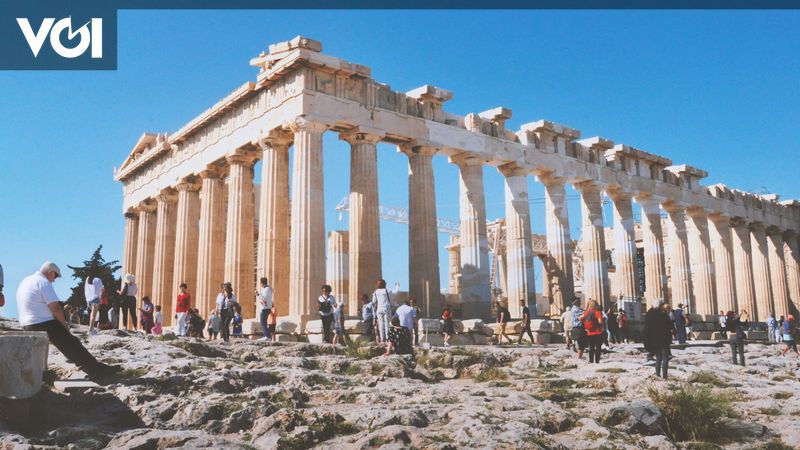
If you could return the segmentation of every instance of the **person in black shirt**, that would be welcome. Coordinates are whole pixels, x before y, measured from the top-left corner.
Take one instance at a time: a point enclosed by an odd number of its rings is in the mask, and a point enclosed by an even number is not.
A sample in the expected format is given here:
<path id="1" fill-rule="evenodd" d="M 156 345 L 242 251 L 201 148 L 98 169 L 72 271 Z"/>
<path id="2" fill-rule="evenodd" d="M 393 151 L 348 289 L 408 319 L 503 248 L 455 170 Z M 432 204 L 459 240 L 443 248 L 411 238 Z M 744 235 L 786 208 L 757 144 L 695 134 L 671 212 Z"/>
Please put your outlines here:
<path id="1" fill-rule="evenodd" d="M 391 319 L 391 325 L 388 331 L 388 339 L 386 351 L 384 355 L 387 356 L 393 353 L 400 355 L 413 354 L 412 337 L 412 333 L 411 329 L 401 326 L 399 318 L 396 316 Z"/>
<path id="2" fill-rule="evenodd" d="M 522 319 L 523 323 L 522 328 L 518 340 L 518 344 L 522 344 L 522 339 L 525 333 L 527 333 L 530 339 L 532 345 L 534 341 L 531 329 L 531 322 L 530 309 L 526 304 L 524 300 L 520 300 L 520 305 L 522 308 Z"/>
<path id="3" fill-rule="evenodd" d="M 653 300 L 651 309 L 646 314 L 644 328 L 644 339 L 645 349 L 654 355 L 656 363 L 655 366 L 656 375 L 666 379 L 667 377 L 669 358 L 669 349 L 671 340 L 672 322 L 663 307 L 663 302 L 659 299 Z"/>
<path id="4" fill-rule="evenodd" d="M 507 324 L 510 320 L 510 314 L 507 308 L 503 306 L 499 300 L 495 302 L 497 319 L 497 324 L 499 324 L 498 345 L 503 344 L 503 336 L 510 345 L 512 342 L 510 338 L 506 333 Z"/>

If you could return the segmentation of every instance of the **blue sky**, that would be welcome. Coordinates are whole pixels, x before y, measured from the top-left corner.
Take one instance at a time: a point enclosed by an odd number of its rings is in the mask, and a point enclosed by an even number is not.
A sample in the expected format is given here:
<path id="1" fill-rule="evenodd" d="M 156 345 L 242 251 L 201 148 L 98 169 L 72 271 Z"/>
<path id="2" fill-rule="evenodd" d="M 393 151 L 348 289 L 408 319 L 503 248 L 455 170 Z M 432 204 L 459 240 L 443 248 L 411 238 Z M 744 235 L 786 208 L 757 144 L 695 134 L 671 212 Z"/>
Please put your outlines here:
<path id="1" fill-rule="evenodd" d="M 119 70 L 112 72 L 0 72 L 0 204 L 0 263 L 5 269 L 7 305 L 0 314 L 16 316 L 14 293 L 20 280 L 49 258 L 63 267 L 80 263 L 101 243 L 106 259 L 121 259 L 123 230 L 121 186 L 113 181 L 112 168 L 120 164 L 143 131 L 172 132 L 244 82 L 255 78 L 255 70 L 247 62 L 270 44 L 301 34 L 322 41 L 325 53 L 373 68 L 373 77 L 402 92 L 429 83 L 455 92 L 446 109 L 459 115 L 504 106 L 514 110 L 508 128 L 544 118 L 580 129 L 585 137 L 599 135 L 705 169 L 710 173 L 705 185 L 721 182 L 744 190 L 777 192 L 784 198 L 800 198 L 794 140 L 800 121 L 800 14 L 796 11 L 157 11 L 119 11 Z M 346 219 L 340 223 L 333 207 L 348 193 L 348 147 L 329 132 L 325 139 L 326 228 L 346 229 Z M 379 145 L 380 201 L 385 205 L 407 206 L 406 159 L 391 146 Z M 386 281 L 407 286 L 407 228 L 383 221 L 383 262 Z M 458 218 L 458 170 L 440 157 L 435 162 L 438 210 L 441 217 Z M 487 215 L 490 219 L 503 217 L 502 179 L 493 168 L 485 168 Z M 533 232 L 544 233 L 544 203 L 533 202 Z M 569 210 L 574 239 L 578 237 L 580 211 L 574 199 Z M 55 285 L 65 299 L 73 282 L 68 276 Z M 531 198 L 542 198 L 542 187 L 530 178 Z M 446 252 L 441 249 L 442 286 L 446 286 Z"/>

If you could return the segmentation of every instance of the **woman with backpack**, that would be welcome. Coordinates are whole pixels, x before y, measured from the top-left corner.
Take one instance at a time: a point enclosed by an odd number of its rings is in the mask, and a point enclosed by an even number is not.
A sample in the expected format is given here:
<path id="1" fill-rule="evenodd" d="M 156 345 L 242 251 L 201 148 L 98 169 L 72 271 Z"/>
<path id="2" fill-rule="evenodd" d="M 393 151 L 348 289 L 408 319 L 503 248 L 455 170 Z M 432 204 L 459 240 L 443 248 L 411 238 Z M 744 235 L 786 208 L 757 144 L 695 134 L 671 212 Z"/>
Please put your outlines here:
<path id="1" fill-rule="evenodd" d="M 589 363 L 599 363 L 603 339 L 604 327 L 604 321 L 602 312 L 598 308 L 598 303 L 594 300 L 588 300 L 587 308 L 579 320 L 583 323 L 588 343 L 589 351 Z"/>

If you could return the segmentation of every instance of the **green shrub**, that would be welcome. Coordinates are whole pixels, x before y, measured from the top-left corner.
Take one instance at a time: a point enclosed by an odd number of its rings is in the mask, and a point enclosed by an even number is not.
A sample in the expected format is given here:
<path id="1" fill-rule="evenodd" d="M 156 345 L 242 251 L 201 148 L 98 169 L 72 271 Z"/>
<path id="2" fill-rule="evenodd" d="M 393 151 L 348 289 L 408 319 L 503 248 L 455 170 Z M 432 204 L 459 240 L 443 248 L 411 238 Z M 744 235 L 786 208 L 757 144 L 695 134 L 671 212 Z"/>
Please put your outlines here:
<path id="1" fill-rule="evenodd" d="M 706 385 L 681 384 L 672 388 L 672 390 L 662 390 L 651 387 L 647 387 L 647 393 L 650 398 L 663 412 L 666 420 L 666 433 L 671 439 L 679 441 L 692 440 L 696 441 L 713 440 L 721 438 L 724 430 L 716 424 L 721 419 L 725 417 L 736 417 L 730 398 L 726 395 L 721 395 Z"/>
<path id="2" fill-rule="evenodd" d="M 762 414 L 770 416 L 777 416 L 781 414 L 780 410 L 778 408 L 774 407 L 763 407 L 758 409 L 758 411 Z"/>
<path id="3" fill-rule="evenodd" d="M 781 400 L 791 398 L 794 394 L 790 392 L 777 392 L 773 394 L 773 398 Z"/>
<path id="4" fill-rule="evenodd" d="M 597 370 L 596 371 L 596 372 L 603 373 L 609 373 L 616 374 L 623 373 L 627 372 L 626 369 L 620 368 L 610 367 L 606 367 L 608 368 L 601 368 Z"/>
<path id="5" fill-rule="evenodd" d="M 482 371 L 475 376 L 474 379 L 477 382 L 483 382 L 499 380 L 506 380 L 509 376 L 502 370 L 497 368 L 491 367 L 493 368 L 488 368 Z"/>
<path id="6" fill-rule="evenodd" d="M 720 378 L 715 374 L 709 371 L 699 371 L 691 374 L 687 380 L 688 383 L 692 383 L 709 384 L 717 387 L 721 387 L 726 386 L 726 382 Z"/>

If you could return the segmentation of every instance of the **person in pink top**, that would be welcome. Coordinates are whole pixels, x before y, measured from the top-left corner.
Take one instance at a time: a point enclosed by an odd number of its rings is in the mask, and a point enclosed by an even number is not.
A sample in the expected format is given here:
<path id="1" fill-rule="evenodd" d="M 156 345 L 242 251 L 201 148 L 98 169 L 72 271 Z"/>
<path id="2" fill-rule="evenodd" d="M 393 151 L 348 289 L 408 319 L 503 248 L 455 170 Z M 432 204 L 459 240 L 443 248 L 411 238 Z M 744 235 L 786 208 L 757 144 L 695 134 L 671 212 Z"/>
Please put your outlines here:
<path id="1" fill-rule="evenodd" d="M 177 297 L 175 312 L 176 311 L 175 317 L 177 320 L 177 327 L 178 325 L 177 334 L 179 336 L 186 336 L 187 320 L 187 316 L 190 306 L 190 296 L 188 292 L 188 285 L 185 283 L 180 283 L 180 292 Z"/>

